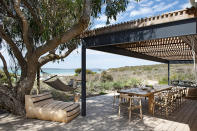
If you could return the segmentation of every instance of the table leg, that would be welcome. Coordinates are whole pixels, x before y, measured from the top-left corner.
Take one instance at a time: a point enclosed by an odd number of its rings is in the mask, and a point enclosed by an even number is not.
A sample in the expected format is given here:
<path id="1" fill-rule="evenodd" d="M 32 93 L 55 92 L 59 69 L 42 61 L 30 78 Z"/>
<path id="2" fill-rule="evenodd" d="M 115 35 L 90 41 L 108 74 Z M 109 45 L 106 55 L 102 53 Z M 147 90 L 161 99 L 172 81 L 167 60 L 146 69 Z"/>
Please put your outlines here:
<path id="1" fill-rule="evenodd" d="M 154 94 L 152 94 L 148 96 L 148 100 L 149 108 L 148 106 L 149 110 L 149 113 L 153 114 L 153 108 L 154 104 L 153 106 L 154 102 Z"/>

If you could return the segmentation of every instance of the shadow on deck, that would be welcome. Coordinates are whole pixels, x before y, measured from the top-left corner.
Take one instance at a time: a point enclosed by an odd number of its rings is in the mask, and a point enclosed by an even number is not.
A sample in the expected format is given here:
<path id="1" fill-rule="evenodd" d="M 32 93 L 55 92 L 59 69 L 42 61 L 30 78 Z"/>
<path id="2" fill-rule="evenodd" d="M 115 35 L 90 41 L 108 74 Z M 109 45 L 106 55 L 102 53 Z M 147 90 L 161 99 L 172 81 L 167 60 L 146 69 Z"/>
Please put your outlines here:
<path id="1" fill-rule="evenodd" d="M 113 108 L 112 105 L 113 98 L 111 93 L 107 95 L 92 97 L 87 99 L 87 116 L 85 117 L 79 116 L 68 124 L 32 119 L 28 119 L 11 115 L 9 115 L 2 117 L 2 113 L 0 116 L 0 130 L 24 130 L 55 131 L 63 130 L 76 131 L 94 130 L 103 131 L 108 130 L 118 131 L 122 130 L 126 131 L 137 130 L 144 130 L 149 131 L 153 130 L 160 131 L 158 130 L 185 131 L 197 131 L 197 100 L 187 100 L 180 109 L 178 109 L 167 119 L 161 116 L 156 116 L 154 117 L 147 113 L 147 102 L 145 101 L 142 103 L 144 104 L 143 111 L 144 116 L 142 121 L 137 115 L 132 115 L 132 119 L 131 122 L 128 122 L 128 116 L 127 111 L 121 113 L 120 117 L 117 116 L 117 107 Z"/>

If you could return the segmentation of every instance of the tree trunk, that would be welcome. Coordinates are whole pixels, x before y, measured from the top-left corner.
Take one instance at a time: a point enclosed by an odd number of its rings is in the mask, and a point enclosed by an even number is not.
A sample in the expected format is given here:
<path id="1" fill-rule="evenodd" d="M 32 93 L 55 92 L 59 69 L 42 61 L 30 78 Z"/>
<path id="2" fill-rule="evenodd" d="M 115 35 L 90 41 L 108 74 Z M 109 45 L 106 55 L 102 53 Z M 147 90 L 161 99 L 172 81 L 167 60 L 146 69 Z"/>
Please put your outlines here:
<path id="1" fill-rule="evenodd" d="M 30 66 L 28 66 L 27 75 L 19 81 L 19 82 L 15 87 L 11 88 L 8 87 L 3 85 L 0 85 L 0 105 L 7 110 L 13 113 L 13 114 L 20 115 L 25 115 L 25 95 L 29 95 L 33 87 L 36 76 L 36 71 L 37 67 L 36 64 L 29 63 Z"/>
<path id="2" fill-rule="evenodd" d="M 16 95 L 16 93 L 15 93 L 6 86 L 2 85 L 0 87 L 0 105 L 5 109 L 11 112 L 16 115 L 25 115 L 25 110 L 24 105 L 21 101 L 17 100 Z"/>

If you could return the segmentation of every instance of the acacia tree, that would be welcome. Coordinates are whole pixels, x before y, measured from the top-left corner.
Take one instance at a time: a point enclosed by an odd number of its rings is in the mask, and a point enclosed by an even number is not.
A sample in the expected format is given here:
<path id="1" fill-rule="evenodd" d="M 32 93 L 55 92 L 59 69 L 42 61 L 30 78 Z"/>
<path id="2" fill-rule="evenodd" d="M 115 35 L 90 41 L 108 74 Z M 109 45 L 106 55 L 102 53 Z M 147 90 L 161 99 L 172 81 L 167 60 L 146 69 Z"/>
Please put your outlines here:
<path id="1" fill-rule="evenodd" d="M 13 85 L 10 79 L 10 75 L 7 68 L 7 64 L 5 59 L 0 52 L 0 57 L 3 62 L 4 67 L 4 71 L 9 81 L 7 86 L 2 84 L 0 87 L 0 105 L 1 105 L 14 113 L 14 114 L 23 115 L 25 114 L 24 107 L 24 98 L 26 94 L 30 94 L 36 77 L 36 73 L 38 68 L 51 61 L 59 60 L 64 58 L 70 54 L 80 43 L 78 36 L 85 31 L 88 27 L 90 23 L 90 19 L 97 17 L 102 11 L 102 6 L 104 6 L 104 11 L 107 18 L 107 23 L 111 18 L 116 19 L 117 14 L 125 10 L 129 0 L 0 0 L 0 36 L 5 42 L 10 55 L 12 55 L 19 66 L 21 71 L 20 77 L 16 84 Z"/>

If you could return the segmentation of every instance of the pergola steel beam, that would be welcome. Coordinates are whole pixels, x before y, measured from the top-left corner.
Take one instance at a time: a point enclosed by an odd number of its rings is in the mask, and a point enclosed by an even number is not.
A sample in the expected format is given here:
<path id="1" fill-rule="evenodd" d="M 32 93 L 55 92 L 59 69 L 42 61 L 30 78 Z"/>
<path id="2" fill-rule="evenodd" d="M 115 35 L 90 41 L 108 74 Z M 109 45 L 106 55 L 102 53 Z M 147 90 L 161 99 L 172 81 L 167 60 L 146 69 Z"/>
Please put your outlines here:
<path id="1" fill-rule="evenodd" d="M 168 63 L 168 85 L 170 85 L 170 63 Z"/>
<path id="2" fill-rule="evenodd" d="M 192 60 L 173 60 L 168 62 L 171 64 L 193 64 L 195 62 Z"/>
<path id="3" fill-rule="evenodd" d="M 171 22 L 157 25 L 153 25 L 151 26 L 132 29 L 116 32 L 94 36 L 83 38 L 83 39 L 86 43 L 87 48 L 102 46 L 113 45 L 128 43 L 138 42 L 141 41 L 157 39 L 172 37 L 188 35 L 195 34 L 197 33 L 196 24 L 196 18 L 193 18 L 189 19 Z"/>
<path id="4" fill-rule="evenodd" d="M 117 54 L 125 56 L 133 57 L 146 60 L 155 61 L 155 62 L 168 63 L 168 60 L 163 59 L 151 56 L 145 54 L 137 53 L 139 52 L 130 51 L 125 49 L 112 46 L 106 46 L 104 47 L 89 48 L 91 49 L 101 51 L 110 53 Z"/>
<path id="5" fill-rule="evenodd" d="M 82 116 L 86 116 L 86 49 L 85 44 L 82 44 L 82 62 L 81 66 L 82 70 L 81 73 L 82 71 L 81 76 L 82 80 L 81 93 L 82 97 L 81 95 L 81 114 Z"/>

